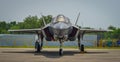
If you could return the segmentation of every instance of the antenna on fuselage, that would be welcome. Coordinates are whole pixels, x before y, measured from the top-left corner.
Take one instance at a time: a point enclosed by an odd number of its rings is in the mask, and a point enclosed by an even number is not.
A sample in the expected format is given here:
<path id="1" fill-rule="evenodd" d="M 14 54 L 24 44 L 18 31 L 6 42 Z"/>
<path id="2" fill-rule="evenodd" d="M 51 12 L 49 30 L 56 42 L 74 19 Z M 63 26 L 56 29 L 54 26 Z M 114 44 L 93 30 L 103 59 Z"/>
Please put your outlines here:
<path id="1" fill-rule="evenodd" d="M 77 27 L 77 23 L 79 19 L 80 13 L 79 11 L 75 24 Z"/>
<path id="2" fill-rule="evenodd" d="M 42 19 L 44 20 L 42 20 L 45 26 L 46 26 L 46 23 L 43 15 L 42 14 L 41 12 Z"/>

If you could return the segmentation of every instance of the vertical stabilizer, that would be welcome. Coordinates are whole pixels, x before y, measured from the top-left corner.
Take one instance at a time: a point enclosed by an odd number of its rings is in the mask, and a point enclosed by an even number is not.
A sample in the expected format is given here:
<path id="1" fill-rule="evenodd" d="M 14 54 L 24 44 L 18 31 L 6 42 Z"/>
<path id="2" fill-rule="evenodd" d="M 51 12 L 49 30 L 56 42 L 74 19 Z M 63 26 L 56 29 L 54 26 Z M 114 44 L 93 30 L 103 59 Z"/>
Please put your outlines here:
<path id="1" fill-rule="evenodd" d="M 76 26 L 79 19 L 80 13 L 80 12 L 79 11 L 75 24 Z"/>
<path id="2" fill-rule="evenodd" d="M 42 19 L 44 20 L 42 20 L 45 26 L 46 26 L 46 23 L 43 15 L 42 14 L 41 12 Z"/>

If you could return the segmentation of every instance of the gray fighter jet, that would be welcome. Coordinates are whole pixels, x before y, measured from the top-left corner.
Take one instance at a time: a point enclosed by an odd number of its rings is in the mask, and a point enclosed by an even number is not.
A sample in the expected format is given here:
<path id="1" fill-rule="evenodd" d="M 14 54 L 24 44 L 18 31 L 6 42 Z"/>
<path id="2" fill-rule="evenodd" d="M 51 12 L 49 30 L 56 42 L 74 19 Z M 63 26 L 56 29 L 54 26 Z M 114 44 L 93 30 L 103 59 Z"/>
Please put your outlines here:
<path id="1" fill-rule="evenodd" d="M 57 17 L 52 18 L 52 21 L 48 24 L 46 25 L 44 17 L 43 20 L 45 27 L 36 29 L 23 29 L 13 30 L 9 30 L 7 31 L 14 32 L 26 32 L 33 33 L 33 32 L 37 34 L 38 35 L 38 39 L 35 43 L 36 50 L 37 52 L 41 52 L 43 44 L 44 39 L 43 41 L 44 37 L 46 39 L 44 40 L 51 41 L 59 41 L 60 45 L 59 53 L 60 57 L 63 53 L 63 49 L 62 48 L 63 42 L 68 41 L 73 41 L 78 40 L 78 46 L 80 51 L 84 51 L 84 45 L 80 43 L 80 39 L 82 38 L 85 33 L 90 33 L 95 32 L 93 33 L 98 32 L 106 32 L 110 30 L 102 30 L 88 29 L 81 29 L 77 26 L 77 22 L 79 18 L 80 14 L 80 12 L 77 17 L 77 19 L 75 23 L 76 24 L 73 24 L 71 23 L 69 18 L 61 14 L 56 16 Z"/>

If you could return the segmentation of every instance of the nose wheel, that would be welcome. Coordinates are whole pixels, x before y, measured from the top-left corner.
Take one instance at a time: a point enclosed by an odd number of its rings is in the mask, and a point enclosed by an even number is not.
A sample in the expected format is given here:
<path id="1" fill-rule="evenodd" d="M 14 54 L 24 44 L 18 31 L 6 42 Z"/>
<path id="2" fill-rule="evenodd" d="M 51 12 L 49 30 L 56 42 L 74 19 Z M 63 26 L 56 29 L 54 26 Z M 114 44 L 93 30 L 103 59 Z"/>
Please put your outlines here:
<path id="1" fill-rule="evenodd" d="M 63 54 L 63 49 L 59 49 L 59 55 L 62 56 Z"/>
<path id="2" fill-rule="evenodd" d="M 63 44 L 63 40 L 61 39 L 59 39 L 60 43 L 59 55 L 62 56 L 63 54 L 63 49 L 62 48 Z"/>

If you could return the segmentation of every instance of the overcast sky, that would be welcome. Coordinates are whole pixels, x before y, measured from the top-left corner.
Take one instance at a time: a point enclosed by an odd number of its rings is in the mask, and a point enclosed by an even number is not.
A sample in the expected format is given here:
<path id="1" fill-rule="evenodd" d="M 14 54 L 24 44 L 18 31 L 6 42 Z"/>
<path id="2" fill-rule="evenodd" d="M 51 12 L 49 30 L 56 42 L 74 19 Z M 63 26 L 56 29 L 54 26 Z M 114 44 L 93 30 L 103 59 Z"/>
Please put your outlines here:
<path id="1" fill-rule="evenodd" d="M 36 15 L 41 18 L 40 13 L 43 13 L 43 15 L 50 15 L 57 16 L 59 14 L 63 14 L 68 17 L 69 17 L 72 23 L 75 23 L 76 18 L 78 13 L 80 12 L 80 18 L 78 22 L 78 25 L 85 27 L 100 28 L 108 29 L 106 28 L 111 25 L 112 25 L 116 27 L 120 27 L 120 0 L 0 0 L 0 21 L 9 21 L 7 22 L 14 21 L 23 21 L 23 19 L 29 15 L 33 15 L 32 16 Z"/>

